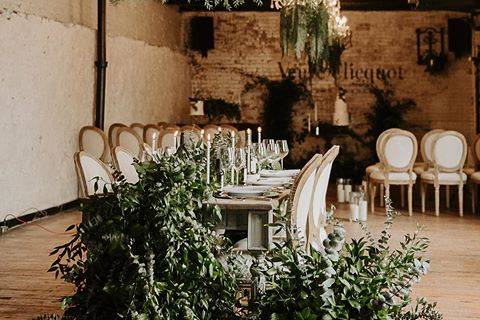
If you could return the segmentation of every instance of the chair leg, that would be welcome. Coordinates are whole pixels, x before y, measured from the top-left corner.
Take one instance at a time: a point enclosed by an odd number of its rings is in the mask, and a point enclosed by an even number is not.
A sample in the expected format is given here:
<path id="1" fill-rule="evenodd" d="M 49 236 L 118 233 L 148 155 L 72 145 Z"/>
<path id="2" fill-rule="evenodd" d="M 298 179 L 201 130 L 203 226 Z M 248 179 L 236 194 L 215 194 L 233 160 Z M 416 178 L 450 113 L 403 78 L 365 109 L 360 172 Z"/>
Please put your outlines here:
<path id="1" fill-rule="evenodd" d="M 445 188 L 446 194 L 446 205 L 447 209 L 450 209 L 450 186 L 448 185 L 446 185 L 446 190 Z"/>
<path id="2" fill-rule="evenodd" d="M 459 185 L 458 189 L 459 197 L 458 195 L 459 203 L 459 213 L 460 217 L 463 217 L 463 184 L 462 184 L 460 185 Z"/>
<path id="3" fill-rule="evenodd" d="M 440 198 L 440 186 L 435 185 L 435 215 L 438 216 L 439 216 Z"/>
<path id="4" fill-rule="evenodd" d="M 413 214 L 413 185 L 409 184 L 408 187 L 408 208 L 409 216 L 412 216 Z M 403 188 L 402 189 L 403 191 Z"/>
<path id="5" fill-rule="evenodd" d="M 476 212 L 476 201 L 475 203 L 476 197 L 476 193 L 477 195 L 476 189 L 476 185 L 475 183 L 471 183 L 470 185 L 471 191 L 471 201 L 472 213 L 475 214 Z"/>
<path id="6" fill-rule="evenodd" d="M 384 186 L 385 190 L 385 197 L 386 199 L 390 199 L 390 186 L 389 184 L 385 184 Z M 387 208 L 385 205 L 385 209 L 387 210 Z"/>
<path id="7" fill-rule="evenodd" d="M 400 186 L 401 200 L 401 207 L 404 208 L 405 206 L 405 186 L 403 185 Z"/>
<path id="8" fill-rule="evenodd" d="M 425 213 L 425 204 L 426 188 L 427 186 L 423 183 L 421 181 L 420 185 L 421 197 L 421 209 L 422 213 Z"/>
<path id="9" fill-rule="evenodd" d="M 370 183 L 370 197 L 371 213 L 373 214 L 375 209 L 375 205 L 374 201 L 376 192 L 376 186 L 372 183 Z"/>
<path id="10" fill-rule="evenodd" d="M 380 206 L 384 206 L 384 186 L 383 184 L 379 184 L 379 192 L 380 202 Z"/>

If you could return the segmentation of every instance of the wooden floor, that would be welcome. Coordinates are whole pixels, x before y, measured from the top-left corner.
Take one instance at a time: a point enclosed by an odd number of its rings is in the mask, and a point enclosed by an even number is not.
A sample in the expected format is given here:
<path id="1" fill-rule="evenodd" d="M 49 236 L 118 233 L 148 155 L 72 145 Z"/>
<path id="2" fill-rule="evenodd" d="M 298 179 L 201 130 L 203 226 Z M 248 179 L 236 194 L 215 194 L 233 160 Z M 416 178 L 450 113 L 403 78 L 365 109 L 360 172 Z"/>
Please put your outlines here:
<path id="1" fill-rule="evenodd" d="M 456 212 L 443 212 L 439 218 L 430 214 L 415 213 L 413 217 L 404 216 L 398 217 L 393 229 L 394 240 L 398 240 L 407 232 L 413 232 L 418 222 L 426 227 L 424 234 L 431 239 L 431 247 L 427 256 L 431 259 L 431 271 L 416 288 L 416 293 L 439 303 L 438 307 L 447 320 L 472 319 L 480 319 L 480 218 L 467 213 L 464 218 L 458 217 Z M 61 296 L 70 293 L 72 288 L 46 273 L 52 259 L 48 255 L 52 247 L 66 241 L 68 236 L 48 233 L 36 226 L 38 224 L 56 231 L 63 231 L 67 225 L 81 221 L 79 212 L 73 211 L 56 215 L 13 230 L 0 237 L 0 319 L 29 319 L 41 313 L 51 313 L 60 311 L 58 300 Z M 381 230 L 384 219 L 383 210 L 379 209 L 376 214 L 369 216 L 368 226 L 374 232 Z M 359 225 L 343 219 L 349 236 L 355 237 L 361 234 Z M 341 218 L 348 217 L 346 206 L 339 206 L 335 216 Z"/>

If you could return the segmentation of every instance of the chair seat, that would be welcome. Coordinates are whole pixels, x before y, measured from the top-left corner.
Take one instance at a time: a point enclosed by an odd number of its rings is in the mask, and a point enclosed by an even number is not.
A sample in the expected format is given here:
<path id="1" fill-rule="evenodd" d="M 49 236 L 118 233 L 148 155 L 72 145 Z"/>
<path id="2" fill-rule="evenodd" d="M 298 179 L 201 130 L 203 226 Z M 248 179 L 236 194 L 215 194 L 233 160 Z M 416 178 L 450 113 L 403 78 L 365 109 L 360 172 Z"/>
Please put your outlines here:
<path id="1" fill-rule="evenodd" d="M 390 172 L 388 175 L 388 180 L 394 182 L 407 182 L 410 180 L 410 176 L 408 172 Z M 379 180 L 381 181 L 385 180 L 385 174 L 382 170 L 377 172 L 373 172 L 370 176 L 371 179 Z M 411 180 L 415 181 L 417 177 L 417 176 L 413 171 L 411 175 Z"/>
<path id="2" fill-rule="evenodd" d="M 380 163 L 376 163 L 376 164 L 368 166 L 365 170 L 365 171 L 368 176 L 373 172 L 381 171 L 380 170 Z"/>
<path id="3" fill-rule="evenodd" d="M 460 182 L 460 174 L 453 172 L 454 173 L 441 172 L 438 176 L 439 182 L 440 184 L 445 183 L 447 184 L 450 183 Z M 428 170 L 421 175 L 421 179 L 424 181 L 433 182 L 435 179 L 435 175 L 433 170 Z M 462 172 L 462 180 L 465 181 L 467 180 L 467 176 L 466 174 Z"/>
<path id="4" fill-rule="evenodd" d="M 471 179 L 474 183 L 479 184 L 480 184 L 480 171 L 479 171 L 472 173 L 470 176 Z"/>

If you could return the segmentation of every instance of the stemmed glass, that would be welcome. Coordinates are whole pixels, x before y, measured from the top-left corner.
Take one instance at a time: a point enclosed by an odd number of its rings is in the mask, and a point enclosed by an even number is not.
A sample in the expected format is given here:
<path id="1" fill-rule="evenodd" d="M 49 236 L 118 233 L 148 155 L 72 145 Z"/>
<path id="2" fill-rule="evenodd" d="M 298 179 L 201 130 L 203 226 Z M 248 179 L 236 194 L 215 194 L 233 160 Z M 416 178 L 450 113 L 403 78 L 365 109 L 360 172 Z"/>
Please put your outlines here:
<path id="1" fill-rule="evenodd" d="M 224 170 L 224 172 L 231 172 L 231 179 L 230 181 L 233 185 L 235 182 L 234 176 L 233 172 L 235 169 L 236 158 L 235 147 L 229 147 L 225 150 L 227 151 L 226 157 L 222 157 L 222 167 L 228 170 Z"/>
<path id="2" fill-rule="evenodd" d="M 267 160 L 268 162 L 268 157 L 267 150 L 264 144 L 262 143 L 257 143 L 253 144 L 253 149 L 256 151 L 254 152 L 258 165 L 259 172 L 262 168 L 262 166 Z"/>
<path id="3" fill-rule="evenodd" d="M 236 175 L 236 184 L 239 185 L 239 174 L 240 170 L 245 168 L 246 166 L 246 153 L 244 148 L 236 148 L 235 151 L 235 155 L 234 168 Z"/>
<path id="4" fill-rule="evenodd" d="M 284 167 L 284 161 L 283 163 L 284 158 L 288 155 L 289 151 L 288 143 L 287 140 L 278 140 L 277 143 L 278 148 L 279 146 L 281 165 L 283 171 Z"/>
<path id="5" fill-rule="evenodd" d="M 266 147 L 268 158 L 268 160 L 272 168 L 273 170 L 274 168 L 274 163 L 279 161 L 281 159 L 280 154 L 280 150 L 278 145 L 274 142 L 272 143 L 268 143 Z"/>

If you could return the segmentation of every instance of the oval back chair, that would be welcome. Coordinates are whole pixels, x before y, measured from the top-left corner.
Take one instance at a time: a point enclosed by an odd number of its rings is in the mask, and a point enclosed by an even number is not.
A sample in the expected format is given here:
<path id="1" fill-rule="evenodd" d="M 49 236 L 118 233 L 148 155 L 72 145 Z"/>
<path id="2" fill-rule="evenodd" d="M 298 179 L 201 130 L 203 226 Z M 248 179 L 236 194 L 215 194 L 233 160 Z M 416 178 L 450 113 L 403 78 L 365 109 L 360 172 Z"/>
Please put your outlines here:
<path id="1" fill-rule="evenodd" d="M 133 184 L 137 183 L 139 181 L 139 177 L 134 165 L 135 162 L 138 161 L 134 155 L 130 151 L 125 148 L 121 146 L 114 147 L 113 157 L 116 169 L 121 172 L 127 182 Z"/>
<path id="2" fill-rule="evenodd" d="M 153 124 L 149 124 L 144 127 L 143 136 L 143 141 L 150 146 L 153 150 L 157 150 L 159 146 L 158 141 L 160 134 L 160 133 L 163 129 L 160 127 L 156 125 Z"/>
<path id="3" fill-rule="evenodd" d="M 162 129 L 159 135 L 158 144 L 159 148 L 164 148 L 171 147 L 175 149 L 179 146 L 179 130 L 172 128 L 168 128 L 170 129 Z"/>
<path id="4" fill-rule="evenodd" d="M 144 151 L 143 142 L 140 136 L 136 132 L 136 131 L 131 128 L 127 127 L 122 127 L 117 130 L 116 138 L 118 145 L 116 146 L 121 146 L 129 151 L 139 159 L 142 159 Z"/>
<path id="5" fill-rule="evenodd" d="M 107 192 L 112 192 L 111 185 L 113 183 L 114 179 L 110 172 L 109 168 L 102 162 L 94 156 L 84 151 L 74 153 L 74 158 L 75 166 L 80 183 L 81 189 L 81 197 L 86 198 L 97 193 L 103 193 L 104 188 L 106 188 Z M 95 184 L 99 188 L 95 192 Z"/>
<path id="6" fill-rule="evenodd" d="M 435 135 L 431 144 L 430 151 L 433 164 L 433 168 L 425 172 L 421 175 L 422 187 L 422 212 L 425 212 L 425 185 L 430 184 L 434 185 L 435 191 L 435 214 L 439 216 L 440 194 L 440 185 L 448 186 L 453 185 L 458 185 L 459 199 L 459 214 L 463 217 L 463 186 L 467 179 L 467 175 L 463 171 L 468 149 L 466 139 L 461 133 L 454 131 L 445 131 Z"/>
<path id="7" fill-rule="evenodd" d="M 327 214 L 326 197 L 331 171 L 333 163 L 340 151 L 340 146 L 332 146 L 324 155 L 317 169 L 311 203 L 311 207 L 309 221 L 309 243 L 317 250 L 323 247 L 323 241 L 327 236 L 325 229 L 327 222 Z"/>
<path id="8" fill-rule="evenodd" d="M 109 127 L 108 134 L 108 138 L 109 142 L 110 150 L 113 150 L 114 147 L 118 146 L 117 136 L 117 132 L 119 128 L 125 127 L 129 127 L 124 124 L 120 123 L 114 123 Z"/>
<path id="9" fill-rule="evenodd" d="M 108 141 L 107 137 L 104 132 L 100 129 L 93 126 L 85 126 L 80 129 L 79 136 L 79 151 L 85 151 L 103 162 L 106 162 L 110 160 L 109 154 L 110 156 Z"/>
<path id="10" fill-rule="evenodd" d="M 129 126 L 141 137 L 143 137 L 144 125 L 140 123 L 133 123 Z"/>

